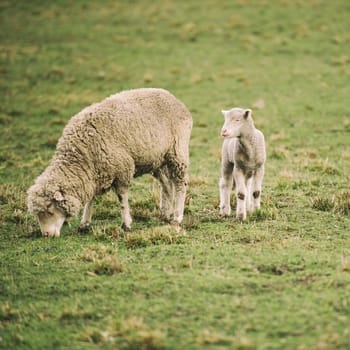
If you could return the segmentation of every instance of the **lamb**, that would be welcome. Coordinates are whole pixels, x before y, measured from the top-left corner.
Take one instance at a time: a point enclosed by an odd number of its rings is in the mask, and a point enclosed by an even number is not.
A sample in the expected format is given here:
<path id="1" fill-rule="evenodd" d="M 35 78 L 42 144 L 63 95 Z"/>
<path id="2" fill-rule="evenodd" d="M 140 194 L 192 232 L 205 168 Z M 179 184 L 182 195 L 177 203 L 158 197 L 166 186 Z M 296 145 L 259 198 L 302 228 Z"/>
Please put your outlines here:
<path id="1" fill-rule="evenodd" d="M 102 194 L 112 188 L 116 193 L 120 202 L 123 230 L 130 230 L 132 221 L 128 200 L 128 192 L 133 178 L 148 173 L 152 174 L 161 184 L 160 206 L 162 218 L 167 221 L 173 220 L 178 225 L 182 222 L 188 177 L 189 159 L 189 143 L 192 126 L 192 117 L 185 105 L 166 90 L 151 88 L 142 88 L 118 93 L 107 98 L 84 109 L 72 118 L 66 126 L 58 142 L 54 156 L 47 168 L 36 180 L 34 185 L 28 189 L 28 208 L 31 213 L 37 216 L 43 236 L 58 237 L 62 226 L 66 218 L 77 215 L 81 207 L 85 205 L 79 229 L 84 232 L 91 224 L 93 198 L 98 194 Z"/>
<path id="2" fill-rule="evenodd" d="M 221 177 L 219 182 L 220 196 L 220 214 L 225 217 L 230 215 L 231 210 L 230 201 L 231 190 L 235 187 L 237 204 L 236 213 L 236 218 L 240 221 L 246 220 L 247 214 L 252 212 L 256 209 L 260 208 L 260 202 L 264 172 L 264 167 L 266 156 L 264 136 L 262 132 L 254 127 L 251 109 L 233 108 L 230 110 L 222 111 L 225 121 L 221 131 L 221 134 L 224 139 L 222 147 L 222 158 Z"/>

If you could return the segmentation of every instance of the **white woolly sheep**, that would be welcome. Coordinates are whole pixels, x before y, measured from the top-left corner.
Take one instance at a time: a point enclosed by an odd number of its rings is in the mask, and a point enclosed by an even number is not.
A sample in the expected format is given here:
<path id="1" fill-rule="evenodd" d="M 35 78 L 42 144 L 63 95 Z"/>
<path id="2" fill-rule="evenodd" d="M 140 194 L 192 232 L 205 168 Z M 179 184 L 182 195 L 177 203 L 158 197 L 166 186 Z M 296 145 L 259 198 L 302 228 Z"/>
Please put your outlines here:
<path id="1" fill-rule="evenodd" d="M 46 170 L 36 179 L 35 183 L 28 191 L 28 207 L 30 212 L 37 216 L 43 236 L 58 237 L 65 218 L 77 215 L 81 207 L 85 205 L 79 230 L 88 230 L 91 221 L 93 200 L 95 195 L 103 193 L 112 188 L 116 193 L 120 202 L 123 228 L 129 231 L 132 221 L 128 201 L 128 192 L 133 178 L 150 172 L 161 184 L 160 208 L 163 220 L 170 221 L 173 214 L 173 220 L 178 224 L 182 222 L 188 176 L 189 158 L 189 143 L 192 126 L 191 114 L 184 104 L 167 91 L 162 89 L 145 88 L 126 91 L 113 95 L 84 109 L 70 120 L 58 142 L 55 154 Z"/>
<path id="2" fill-rule="evenodd" d="M 219 182 L 220 196 L 220 214 L 223 216 L 229 216 L 231 211 L 230 201 L 231 191 L 235 186 L 237 204 L 236 215 L 237 219 L 241 221 L 245 220 L 247 216 L 247 212 L 249 213 L 260 207 L 260 202 L 265 161 L 266 157 L 264 136 L 262 132 L 255 128 L 250 109 L 234 108 L 227 111 L 222 111 L 225 121 L 220 134 L 224 137 L 222 148 L 222 160 L 221 177 Z"/>

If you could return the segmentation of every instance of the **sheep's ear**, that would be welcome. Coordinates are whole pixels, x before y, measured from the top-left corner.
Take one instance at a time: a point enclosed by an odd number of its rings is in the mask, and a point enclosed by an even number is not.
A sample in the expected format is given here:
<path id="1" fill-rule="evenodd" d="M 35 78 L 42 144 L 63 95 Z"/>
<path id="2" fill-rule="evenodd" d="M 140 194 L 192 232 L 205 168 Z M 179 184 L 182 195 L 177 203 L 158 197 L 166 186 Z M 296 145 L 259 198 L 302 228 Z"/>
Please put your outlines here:
<path id="1" fill-rule="evenodd" d="M 64 198 L 61 192 L 60 191 L 56 191 L 54 194 L 54 199 L 59 202 L 64 200 Z"/>
<path id="2" fill-rule="evenodd" d="M 251 115 L 252 111 L 251 109 L 246 109 L 244 112 L 244 118 L 246 119 Z"/>
<path id="3" fill-rule="evenodd" d="M 222 116 L 226 116 L 226 113 L 229 111 L 223 110 L 220 112 L 224 115 Z"/>

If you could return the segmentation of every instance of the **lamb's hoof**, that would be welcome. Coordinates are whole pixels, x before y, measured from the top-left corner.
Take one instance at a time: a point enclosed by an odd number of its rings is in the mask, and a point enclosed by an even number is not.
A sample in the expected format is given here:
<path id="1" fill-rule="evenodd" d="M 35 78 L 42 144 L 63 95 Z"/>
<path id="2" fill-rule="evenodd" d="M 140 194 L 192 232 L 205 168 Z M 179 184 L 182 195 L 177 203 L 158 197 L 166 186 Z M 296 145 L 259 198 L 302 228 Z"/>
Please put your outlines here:
<path id="1" fill-rule="evenodd" d="M 220 208 L 220 216 L 223 218 L 228 218 L 230 215 L 230 210 L 225 209 L 227 210 L 224 209 L 226 208 Z"/>
<path id="2" fill-rule="evenodd" d="M 122 229 L 126 232 L 127 232 L 131 231 L 131 227 L 126 225 L 124 222 L 121 226 Z"/>
<path id="3" fill-rule="evenodd" d="M 242 214 L 238 214 L 240 215 L 236 215 L 238 216 L 236 217 L 239 222 L 242 223 L 243 223 L 244 220 L 245 222 L 246 217 Z"/>
<path id="4" fill-rule="evenodd" d="M 79 226 L 78 231 L 79 234 L 86 234 L 90 232 L 91 231 L 91 227 L 90 224 L 83 224 Z"/>

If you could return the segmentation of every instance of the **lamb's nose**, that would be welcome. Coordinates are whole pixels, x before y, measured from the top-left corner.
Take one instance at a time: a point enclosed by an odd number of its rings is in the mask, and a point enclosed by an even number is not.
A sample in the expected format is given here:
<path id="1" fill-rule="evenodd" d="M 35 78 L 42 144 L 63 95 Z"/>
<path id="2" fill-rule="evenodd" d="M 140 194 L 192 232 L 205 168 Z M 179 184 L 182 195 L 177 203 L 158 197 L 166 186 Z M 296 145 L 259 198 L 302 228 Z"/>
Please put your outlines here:
<path id="1" fill-rule="evenodd" d="M 227 136 L 228 132 L 226 128 L 224 130 L 224 127 L 221 131 L 221 136 Z"/>

